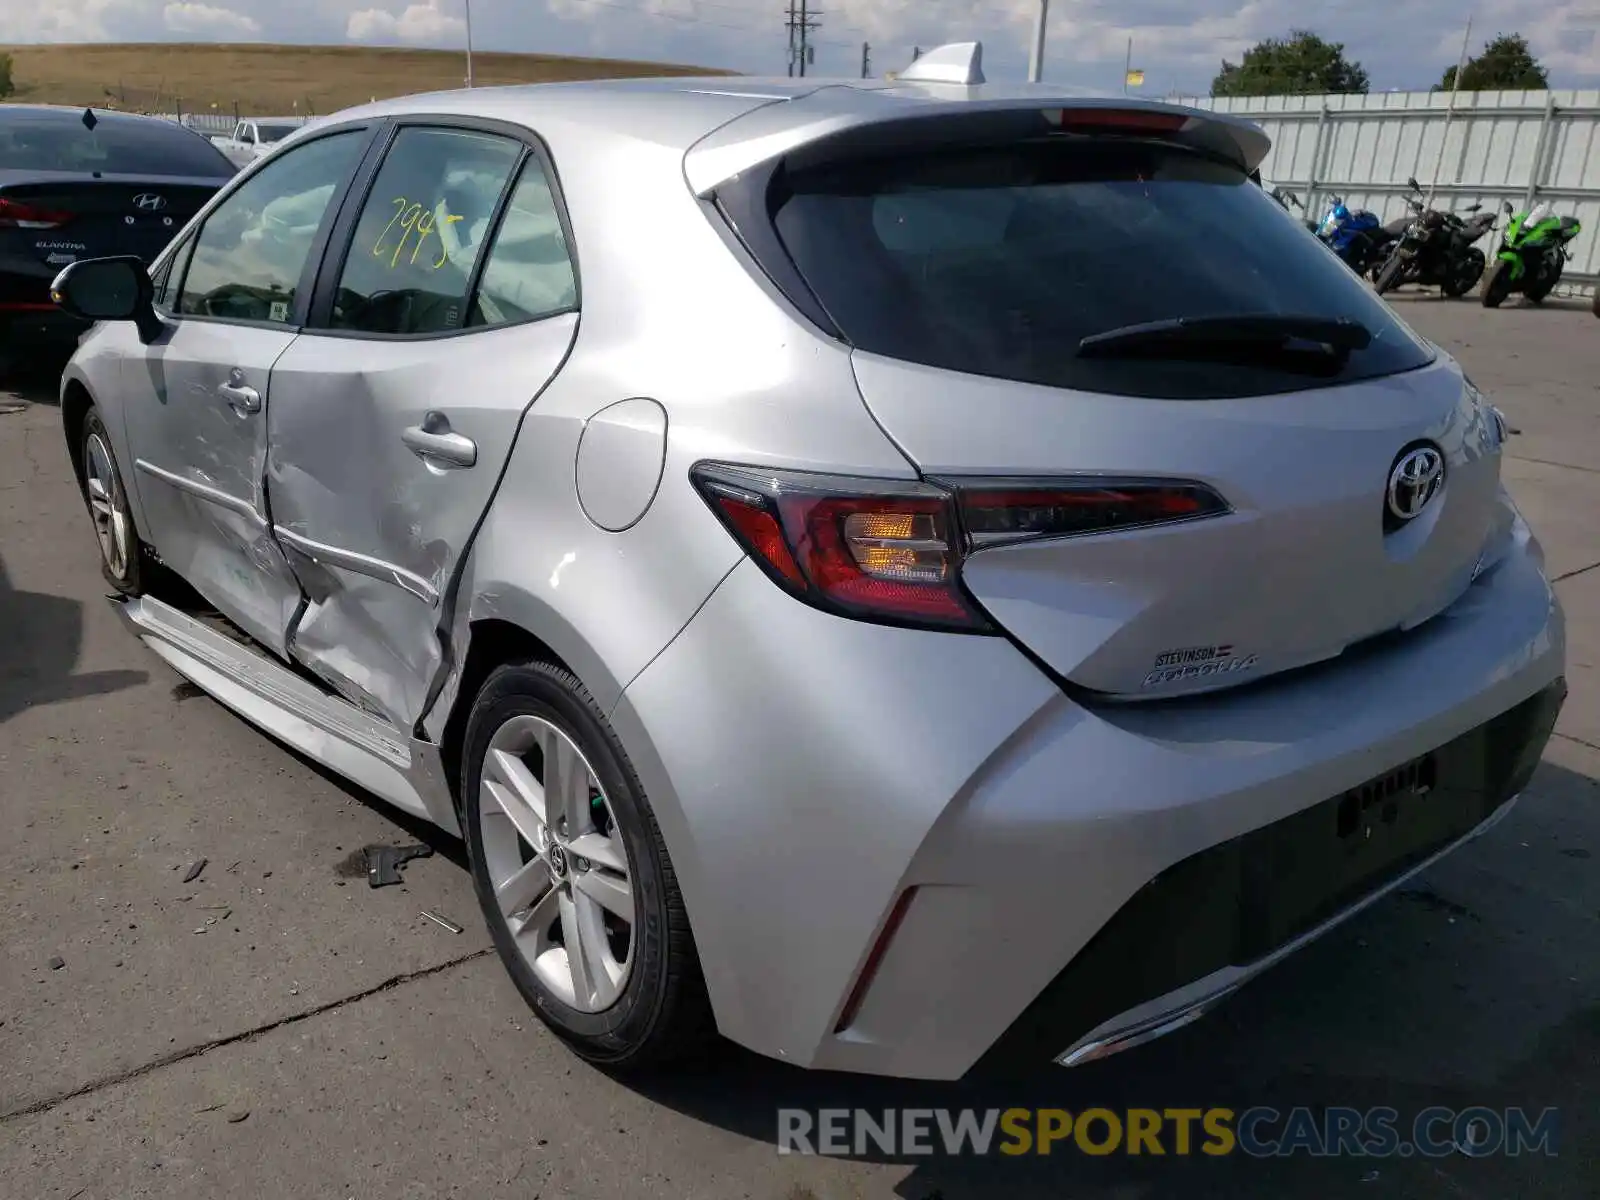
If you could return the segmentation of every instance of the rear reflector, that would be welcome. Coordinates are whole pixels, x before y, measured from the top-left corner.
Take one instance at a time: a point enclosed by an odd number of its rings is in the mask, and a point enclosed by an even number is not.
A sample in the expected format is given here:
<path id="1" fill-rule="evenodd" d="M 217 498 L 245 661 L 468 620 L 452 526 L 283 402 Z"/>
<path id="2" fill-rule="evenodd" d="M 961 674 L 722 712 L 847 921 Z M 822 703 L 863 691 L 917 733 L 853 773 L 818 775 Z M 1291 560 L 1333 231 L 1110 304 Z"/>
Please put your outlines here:
<path id="1" fill-rule="evenodd" d="M 73 214 L 57 210 L 42 208 L 0 196 L 0 228 L 42 229 L 53 229 L 71 220 Z"/>
<path id="2" fill-rule="evenodd" d="M 960 584 L 961 569 L 967 555 L 999 544 L 1123 531 L 1224 514 L 1229 505 L 1209 487 L 1186 481 L 1083 479 L 953 479 L 910 481 L 842 477 L 701 462 L 691 470 L 691 480 L 734 538 L 774 581 L 799 600 L 836 615 L 916 627 L 986 634 L 996 631 Z"/>
<path id="3" fill-rule="evenodd" d="M 853 1024 L 892 941 L 902 924 L 918 888 L 912 887 L 902 892 L 890 912 L 859 973 L 835 1027 L 835 1034 L 844 1031 Z"/>

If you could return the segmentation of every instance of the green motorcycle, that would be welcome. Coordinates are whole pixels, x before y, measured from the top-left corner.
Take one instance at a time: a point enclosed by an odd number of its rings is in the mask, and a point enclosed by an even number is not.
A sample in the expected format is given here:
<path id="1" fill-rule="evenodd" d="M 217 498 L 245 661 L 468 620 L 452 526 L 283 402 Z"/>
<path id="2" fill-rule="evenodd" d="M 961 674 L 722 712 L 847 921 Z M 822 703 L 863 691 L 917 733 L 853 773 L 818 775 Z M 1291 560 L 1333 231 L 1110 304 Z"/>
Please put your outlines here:
<path id="1" fill-rule="evenodd" d="M 1567 247 L 1582 229 L 1575 217 L 1554 215 L 1548 202 L 1542 202 L 1526 213 L 1516 213 L 1509 201 L 1503 207 L 1511 219 L 1503 234 L 1498 252 L 1484 279 L 1482 301 L 1485 308 L 1497 308 L 1511 293 L 1521 291 L 1530 303 L 1539 304 L 1559 282 L 1566 262 L 1571 256 Z"/>

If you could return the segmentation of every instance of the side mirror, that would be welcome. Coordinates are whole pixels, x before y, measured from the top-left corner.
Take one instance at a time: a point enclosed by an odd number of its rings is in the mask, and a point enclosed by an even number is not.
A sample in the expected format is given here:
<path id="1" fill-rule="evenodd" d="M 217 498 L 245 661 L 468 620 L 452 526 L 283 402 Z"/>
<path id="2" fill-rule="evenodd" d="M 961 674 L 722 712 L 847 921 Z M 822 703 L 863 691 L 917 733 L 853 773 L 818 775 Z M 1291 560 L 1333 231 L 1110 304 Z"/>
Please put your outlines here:
<path id="1" fill-rule="evenodd" d="M 134 321 L 142 342 L 149 345 L 164 328 L 153 307 L 154 287 L 143 261 L 133 255 L 77 261 L 64 268 L 52 283 L 51 298 L 58 307 L 70 315 L 89 321 Z"/>
<path id="2" fill-rule="evenodd" d="M 1503 201 L 1503 209 L 1506 214 L 1510 215 L 1514 215 L 1514 209 L 1512 203 L 1509 201 Z"/>
<path id="3" fill-rule="evenodd" d="M 1412 191 L 1419 192 L 1422 190 L 1417 180 L 1416 180 L 1414 176 L 1408 178 L 1407 182 Z"/>

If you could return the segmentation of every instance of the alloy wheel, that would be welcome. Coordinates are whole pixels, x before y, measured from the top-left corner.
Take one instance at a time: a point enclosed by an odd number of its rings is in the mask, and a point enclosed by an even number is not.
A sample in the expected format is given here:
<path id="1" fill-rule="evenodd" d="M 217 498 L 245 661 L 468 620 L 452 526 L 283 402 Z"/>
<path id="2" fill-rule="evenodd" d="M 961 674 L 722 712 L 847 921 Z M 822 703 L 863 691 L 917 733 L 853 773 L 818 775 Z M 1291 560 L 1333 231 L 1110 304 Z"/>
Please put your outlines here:
<path id="1" fill-rule="evenodd" d="M 522 715 L 507 720 L 493 735 L 483 761 L 478 798 L 483 855 L 497 910 L 517 948 L 539 981 L 564 1003 L 581 1012 L 598 1013 L 612 1006 L 622 994 L 631 971 L 636 911 L 633 883 L 621 832 L 590 764 L 568 733 L 541 717 Z"/>
<path id="2" fill-rule="evenodd" d="M 129 564 L 131 523 L 128 515 L 126 498 L 108 446 L 99 433 L 92 433 L 85 441 L 84 463 L 86 492 L 96 534 L 104 561 L 111 574 L 119 579 L 125 576 Z"/>

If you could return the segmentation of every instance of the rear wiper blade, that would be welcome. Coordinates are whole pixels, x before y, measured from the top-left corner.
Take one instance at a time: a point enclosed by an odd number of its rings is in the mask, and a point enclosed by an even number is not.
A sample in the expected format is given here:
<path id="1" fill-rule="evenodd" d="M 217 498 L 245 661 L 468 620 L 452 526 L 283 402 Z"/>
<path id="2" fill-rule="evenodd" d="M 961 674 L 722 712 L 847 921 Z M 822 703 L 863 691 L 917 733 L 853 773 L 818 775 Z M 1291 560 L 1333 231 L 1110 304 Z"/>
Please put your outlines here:
<path id="1" fill-rule="evenodd" d="M 1191 345 L 1197 352 L 1207 347 L 1214 351 L 1224 346 L 1268 350 L 1294 350 L 1306 346 L 1325 347 L 1339 355 L 1367 348 L 1373 340 L 1372 332 L 1359 322 L 1346 318 L 1333 319 L 1307 315 L 1263 313 L 1173 318 L 1124 326 L 1082 338 L 1078 345 L 1078 357 L 1110 357 L 1137 356 L 1146 352 L 1169 355 Z"/>

